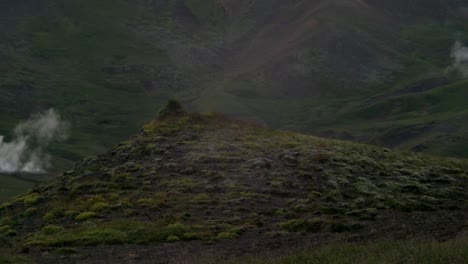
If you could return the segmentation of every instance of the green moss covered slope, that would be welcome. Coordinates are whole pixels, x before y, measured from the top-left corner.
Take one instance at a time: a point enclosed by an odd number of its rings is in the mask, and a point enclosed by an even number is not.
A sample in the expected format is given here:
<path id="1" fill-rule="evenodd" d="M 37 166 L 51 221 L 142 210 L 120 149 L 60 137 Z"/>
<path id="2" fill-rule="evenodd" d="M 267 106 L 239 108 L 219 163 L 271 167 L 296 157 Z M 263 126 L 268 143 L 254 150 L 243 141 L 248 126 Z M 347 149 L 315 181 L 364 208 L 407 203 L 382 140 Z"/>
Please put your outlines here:
<path id="1" fill-rule="evenodd" d="M 0 207 L 0 242 L 2 246 L 25 250 L 35 249 L 48 250 L 55 248 L 129 244 L 140 245 L 155 245 L 188 241 L 216 242 L 230 240 L 244 241 L 253 235 L 266 240 L 302 236 L 330 240 L 354 237 L 365 239 L 380 237 L 398 238 L 411 237 L 445 238 L 455 235 L 465 228 L 467 217 L 468 162 L 461 160 L 452 160 L 396 151 L 341 141 L 327 140 L 306 135 L 271 129 L 230 119 L 218 114 L 187 114 L 177 105 L 162 111 L 164 118 L 158 117 L 143 127 L 141 132 L 102 155 L 86 159 L 54 181 L 37 187 L 28 194 L 14 198 Z"/>

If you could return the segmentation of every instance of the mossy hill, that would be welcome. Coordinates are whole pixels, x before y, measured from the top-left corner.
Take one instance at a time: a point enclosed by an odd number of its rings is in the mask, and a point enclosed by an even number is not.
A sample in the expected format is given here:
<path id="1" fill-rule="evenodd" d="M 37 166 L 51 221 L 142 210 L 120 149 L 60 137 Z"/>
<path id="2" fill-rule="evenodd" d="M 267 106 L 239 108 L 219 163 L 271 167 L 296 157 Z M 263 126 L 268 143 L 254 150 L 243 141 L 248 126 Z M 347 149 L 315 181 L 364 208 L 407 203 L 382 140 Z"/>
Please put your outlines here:
<path id="1" fill-rule="evenodd" d="M 54 107 L 72 126 L 68 141 L 50 146 L 52 173 L 68 169 L 77 161 L 87 156 L 99 154 L 128 137 L 152 117 L 155 106 L 162 106 L 168 98 L 178 98 L 192 111 L 214 111 L 265 124 L 272 127 L 408 150 L 452 157 L 468 157 L 468 113 L 466 101 L 468 97 L 468 80 L 449 70 L 453 62 L 449 55 L 456 40 L 468 45 L 468 29 L 467 2 L 460 0 L 294 0 L 169 0 L 1 0 L 0 9 L 0 133 L 10 140 L 14 126 L 32 114 Z M 0 174 L 0 202 L 20 193 L 30 187 L 30 182 Z"/>
<path id="2" fill-rule="evenodd" d="M 207 113 L 180 114 L 182 110 L 176 104 L 176 116 L 165 110 L 164 118 L 157 117 L 130 139 L 119 144 L 104 154 L 81 161 L 72 169 L 53 181 L 35 188 L 29 193 L 12 199 L 0 206 L 0 248 L 8 248 L 32 259 L 47 261 L 67 259 L 55 253 L 71 251 L 88 260 L 104 257 L 104 253 L 117 251 L 129 258 L 135 248 L 155 247 L 144 254 L 146 258 L 158 256 L 169 258 L 185 245 L 231 243 L 232 248 L 250 248 L 253 243 L 262 248 L 307 239 L 319 244 L 329 241 L 414 238 L 427 238 L 444 239 L 454 236 L 466 227 L 468 216 L 468 161 L 452 160 L 396 151 L 341 141 L 330 140 L 239 122 L 219 114 Z"/>

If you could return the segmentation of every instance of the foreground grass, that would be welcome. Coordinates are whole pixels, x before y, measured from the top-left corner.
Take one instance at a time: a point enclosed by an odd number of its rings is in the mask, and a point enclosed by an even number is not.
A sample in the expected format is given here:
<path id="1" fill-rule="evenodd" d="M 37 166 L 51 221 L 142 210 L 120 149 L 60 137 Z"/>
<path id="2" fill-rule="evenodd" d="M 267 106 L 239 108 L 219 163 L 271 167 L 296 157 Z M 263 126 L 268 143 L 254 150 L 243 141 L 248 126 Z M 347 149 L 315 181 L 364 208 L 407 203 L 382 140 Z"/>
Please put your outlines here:
<path id="1" fill-rule="evenodd" d="M 465 263 L 468 259 L 468 236 L 466 235 L 444 242 L 412 241 L 382 241 L 371 244 L 359 244 L 329 245 L 300 252 L 284 254 L 284 256 L 269 256 L 265 257 L 253 256 L 246 258 L 240 258 L 226 261 L 215 257 L 202 258 L 191 261 L 176 261 L 176 263 L 202 263 L 211 264 L 220 263 L 235 264 L 239 263 L 252 264 L 270 263 L 275 264 L 325 264 L 384 263 L 388 264 L 397 263 L 422 263 L 441 264 L 450 263 L 455 264 L 460 263 Z"/>
<path id="2" fill-rule="evenodd" d="M 177 264 L 183 263 L 198 264 L 216 264 L 220 263 L 229 264 L 262 264 L 266 263 L 277 264 L 352 264 L 356 263 L 381 264 L 395 264 L 399 263 L 412 264 L 428 263 L 433 264 L 460 264 L 465 263 L 468 258 L 468 235 L 465 234 L 451 240 L 443 242 L 410 240 L 400 241 L 380 241 L 372 243 L 362 244 L 332 244 L 318 247 L 298 252 L 294 251 L 285 251 L 281 253 L 276 252 L 267 254 L 261 253 L 257 255 L 237 257 L 228 257 L 219 255 L 214 256 L 212 251 L 206 250 L 212 253 L 208 256 L 202 255 L 183 255 L 173 259 L 168 263 Z M 0 249 L 0 264 L 29 263 L 34 263 L 33 260 L 24 255 L 19 255 L 15 254 L 10 251 Z M 80 249 L 74 249 L 74 257 L 80 257 Z M 66 247 L 61 250 L 59 248 L 57 252 L 68 252 Z M 64 258 L 68 253 L 63 253 Z"/>
<path id="3" fill-rule="evenodd" d="M 349 245 L 338 247 L 325 247 L 315 251 L 304 252 L 295 256 L 289 257 L 279 262 L 284 264 L 303 263 L 465 263 L 468 258 L 468 251 L 467 242 L 467 238 L 443 243 L 422 243 L 413 241 L 409 242 L 383 242 L 372 245 Z"/>

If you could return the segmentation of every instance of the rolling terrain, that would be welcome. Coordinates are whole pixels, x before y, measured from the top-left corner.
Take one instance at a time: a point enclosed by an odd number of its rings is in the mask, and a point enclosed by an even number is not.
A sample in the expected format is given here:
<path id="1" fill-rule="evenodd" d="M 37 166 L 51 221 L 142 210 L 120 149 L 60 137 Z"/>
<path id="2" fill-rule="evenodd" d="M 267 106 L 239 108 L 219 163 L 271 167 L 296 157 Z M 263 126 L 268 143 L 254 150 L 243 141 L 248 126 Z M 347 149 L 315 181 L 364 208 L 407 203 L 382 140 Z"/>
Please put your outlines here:
<path id="1" fill-rule="evenodd" d="M 259 256 L 272 250 L 298 250 L 332 243 L 385 241 L 369 247 L 367 253 L 359 256 L 371 260 L 383 250 L 390 264 L 406 258 L 423 261 L 437 253 L 440 264 L 448 259 L 460 264 L 466 256 L 465 237 L 441 244 L 393 241 L 402 239 L 447 241 L 466 231 L 467 212 L 468 164 L 465 160 L 440 158 L 278 130 L 236 120 L 214 113 L 186 113 L 177 102 L 172 101 L 137 134 L 103 154 L 85 159 L 59 177 L 36 187 L 28 193 L 11 199 L 0 206 L 0 253 L 17 255 L 12 261 L 25 261 L 73 263 L 79 262 L 96 263 L 109 262 L 167 263 L 170 259 L 181 264 L 198 254 L 233 259 L 251 254 Z M 283 263 L 302 263 L 300 259 L 333 257 L 326 247 L 316 251 L 309 251 Z M 345 246 L 336 247 L 347 257 L 353 250 Z M 412 243 L 418 243 L 408 251 L 399 251 Z M 211 263 L 202 259 L 198 263 Z M 189 258 L 177 260 L 176 256 Z M 239 263 L 250 263 L 239 259 Z"/>
<path id="2" fill-rule="evenodd" d="M 70 166 L 72 162 L 88 155 L 102 152 L 140 127 L 168 97 L 178 98 L 195 111 L 214 111 L 280 128 L 444 155 L 466 157 L 467 141 L 466 107 L 462 98 L 466 98 L 467 82 L 458 76 L 447 72 L 451 64 L 450 52 L 456 40 L 467 43 L 466 2 L 457 0 L 403 1 L 353 0 L 276 1 L 184 0 L 167 1 L 119 0 L 115 1 L 67 0 L 37 1 L 24 0 L 20 1 L 3 1 L 1 8 L 0 69 L 2 73 L 0 80 L 0 134 L 7 135 L 16 122 L 44 109 L 54 107 L 72 123 L 74 129 L 69 141 L 53 148 L 57 171 Z M 408 88 L 422 83 L 423 88 L 412 90 Z M 446 81 L 430 83 L 433 78 Z"/>
<path id="3" fill-rule="evenodd" d="M 54 108 L 72 125 L 68 141 L 52 144 L 48 150 L 53 154 L 51 173 L 57 175 L 70 169 L 76 161 L 88 156 L 103 153 L 138 130 L 168 98 L 177 98 L 192 111 L 218 112 L 262 126 L 382 146 L 386 148 L 428 153 L 433 155 L 466 158 L 468 149 L 468 82 L 464 74 L 455 70 L 454 50 L 458 42 L 462 47 L 468 45 L 468 4 L 461 0 L 430 0 L 396 1 L 374 0 L 164 0 L 22 0 L 18 1 L 4 0 L 0 5 L 0 134 L 12 139 L 12 130 L 18 122 L 46 109 Z M 36 177 L 25 179 L 10 175 L 0 175 L 0 201 L 28 192 L 40 179 Z"/>

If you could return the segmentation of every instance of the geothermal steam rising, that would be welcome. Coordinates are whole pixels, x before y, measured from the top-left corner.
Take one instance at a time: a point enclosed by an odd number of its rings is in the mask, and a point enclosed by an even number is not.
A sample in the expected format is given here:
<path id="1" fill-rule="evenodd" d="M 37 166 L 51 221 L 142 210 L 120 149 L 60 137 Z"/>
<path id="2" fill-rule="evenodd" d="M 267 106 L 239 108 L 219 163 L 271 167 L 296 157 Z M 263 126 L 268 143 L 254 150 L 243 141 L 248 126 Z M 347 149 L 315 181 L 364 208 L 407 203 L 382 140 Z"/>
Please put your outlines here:
<path id="1" fill-rule="evenodd" d="M 464 46 L 462 42 L 458 41 L 456 41 L 452 48 L 451 55 L 451 57 L 453 61 L 451 68 L 452 69 L 460 73 L 464 78 L 468 78 L 468 47 Z"/>
<path id="2" fill-rule="evenodd" d="M 50 166 L 49 159 L 49 155 L 45 152 L 46 146 L 55 141 L 65 140 L 68 128 L 68 124 L 60 119 L 60 117 L 53 108 L 40 114 L 33 116 L 28 120 L 17 125 L 14 131 L 14 139 L 10 142 L 4 142 L 4 137 L 0 135 L 0 172 L 6 172 L 10 173 L 17 172 L 23 172 L 38 173 L 45 172 L 45 169 Z"/>

